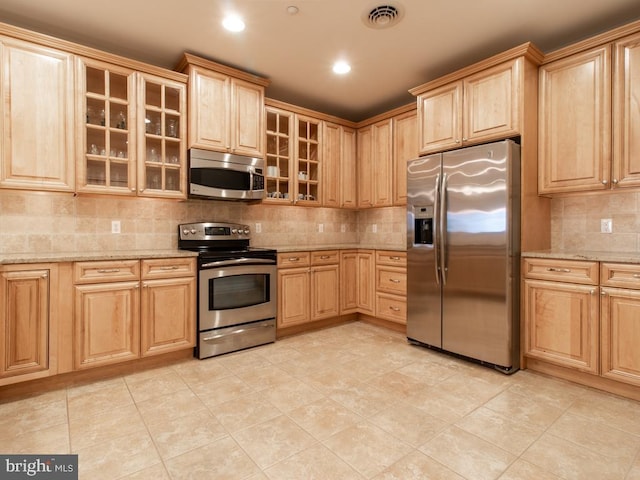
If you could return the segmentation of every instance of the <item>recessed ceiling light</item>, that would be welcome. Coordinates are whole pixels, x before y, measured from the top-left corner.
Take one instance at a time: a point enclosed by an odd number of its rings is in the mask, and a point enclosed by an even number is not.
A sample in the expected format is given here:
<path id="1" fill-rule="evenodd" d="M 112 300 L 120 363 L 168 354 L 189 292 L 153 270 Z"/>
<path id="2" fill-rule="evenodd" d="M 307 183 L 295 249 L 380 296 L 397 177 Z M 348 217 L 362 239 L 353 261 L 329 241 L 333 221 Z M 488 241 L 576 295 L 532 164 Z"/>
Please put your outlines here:
<path id="1" fill-rule="evenodd" d="M 235 14 L 230 14 L 224 18 L 222 23 L 225 29 L 232 32 L 242 32 L 245 28 L 245 24 L 241 17 Z"/>
<path id="2" fill-rule="evenodd" d="M 337 74 L 345 74 L 351 71 L 351 66 L 345 61 L 337 61 L 333 66 L 333 72 Z"/>

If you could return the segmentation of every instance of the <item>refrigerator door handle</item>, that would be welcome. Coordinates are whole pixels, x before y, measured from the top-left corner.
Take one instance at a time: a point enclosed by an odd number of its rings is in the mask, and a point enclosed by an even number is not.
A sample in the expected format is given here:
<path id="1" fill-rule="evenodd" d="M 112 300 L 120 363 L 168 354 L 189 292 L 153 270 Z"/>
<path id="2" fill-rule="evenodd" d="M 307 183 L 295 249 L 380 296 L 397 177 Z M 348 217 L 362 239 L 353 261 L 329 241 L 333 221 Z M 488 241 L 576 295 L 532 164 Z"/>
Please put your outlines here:
<path id="1" fill-rule="evenodd" d="M 446 285 L 447 277 L 446 252 L 447 238 L 447 224 L 446 220 L 447 208 L 446 201 L 447 197 L 446 193 L 447 189 L 447 175 L 445 172 L 442 177 L 442 182 L 440 188 L 440 193 L 438 218 L 439 240 L 439 245 L 440 267 L 442 286 Z"/>
<path id="2" fill-rule="evenodd" d="M 434 190 L 435 191 L 434 200 L 434 227 L 433 244 L 435 256 L 435 260 L 434 265 L 435 273 L 436 285 L 440 285 L 440 279 L 441 275 L 440 270 L 439 245 L 440 244 L 439 240 L 440 230 L 438 221 L 439 217 L 440 193 L 440 174 L 436 175 Z"/>

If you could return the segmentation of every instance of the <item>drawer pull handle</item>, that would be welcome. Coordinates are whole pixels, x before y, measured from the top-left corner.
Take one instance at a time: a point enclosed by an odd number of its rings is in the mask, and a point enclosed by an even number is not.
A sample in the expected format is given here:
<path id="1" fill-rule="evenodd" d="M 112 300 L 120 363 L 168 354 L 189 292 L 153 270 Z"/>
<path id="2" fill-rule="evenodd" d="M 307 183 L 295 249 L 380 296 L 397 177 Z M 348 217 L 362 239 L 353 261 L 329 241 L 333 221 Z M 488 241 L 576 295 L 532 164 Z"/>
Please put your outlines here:
<path id="1" fill-rule="evenodd" d="M 300 258 L 298 257 L 290 257 L 289 256 L 288 261 L 292 262 L 296 262 L 300 260 Z"/>
<path id="2" fill-rule="evenodd" d="M 565 268 L 560 268 L 551 267 L 547 268 L 547 271 L 554 272 L 566 273 L 570 273 L 571 271 L 571 269 Z"/>
<path id="3" fill-rule="evenodd" d="M 324 259 L 328 259 L 331 257 L 328 255 L 323 255 L 319 258 Z"/>
<path id="4" fill-rule="evenodd" d="M 396 283 L 400 283 L 400 280 L 391 278 L 390 281 L 390 282 L 398 284 Z"/>
<path id="5" fill-rule="evenodd" d="M 388 258 L 390 258 L 390 260 L 394 260 L 395 261 L 400 260 L 400 257 L 396 256 L 392 256 Z"/>
<path id="6" fill-rule="evenodd" d="M 101 274 L 108 273 L 116 273 L 120 272 L 120 269 L 118 268 L 115 268 L 111 269 L 98 269 L 98 273 L 103 273 Z"/>
<path id="7" fill-rule="evenodd" d="M 638 273 L 634 274 L 633 275 L 632 274 L 633 278 L 638 279 L 640 279 L 640 274 L 636 274 Z"/>
<path id="8" fill-rule="evenodd" d="M 401 311 L 400 310 L 400 308 L 398 307 L 391 306 L 389 307 L 392 311 L 397 312 Z"/>
<path id="9" fill-rule="evenodd" d="M 159 269 L 164 270 L 174 270 L 178 269 L 178 266 L 174 265 L 170 266 L 163 266 Z"/>

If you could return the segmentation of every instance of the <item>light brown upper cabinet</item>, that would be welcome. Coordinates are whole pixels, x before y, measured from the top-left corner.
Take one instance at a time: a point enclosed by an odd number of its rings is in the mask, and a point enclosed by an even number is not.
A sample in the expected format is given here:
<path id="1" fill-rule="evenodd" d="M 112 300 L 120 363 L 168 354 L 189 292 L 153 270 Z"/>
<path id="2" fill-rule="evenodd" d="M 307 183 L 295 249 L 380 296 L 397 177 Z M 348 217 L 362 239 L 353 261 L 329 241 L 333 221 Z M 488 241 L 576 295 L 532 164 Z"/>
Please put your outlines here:
<path id="1" fill-rule="evenodd" d="M 331 122 L 325 121 L 323 135 L 323 173 L 322 178 L 323 206 L 347 208 L 355 208 L 357 204 L 356 191 L 356 134 L 354 129 Z"/>
<path id="2" fill-rule="evenodd" d="M 74 88 L 73 55 L 54 49 L 11 38 L 0 36 L 0 68 L 2 75 L 0 82 L 0 129 L 2 133 L 0 163 L 0 186 L 10 188 L 61 191 L 73 191 L 75 178 L 74 167 Z"/>
<path id="3" fill-rule="evenodd" d="M 633 24 L 551 54 L 540 70 L 539 193 L 546 194 L 604 190 L 640 186 L 640 111 L 637 100 L 640 90 L 640 33 Z M 634 27 L 636 32 L 628 35 Z"/>
<path id="4" fill-rule="evenodd" d="M 421 154 L 436 152 L 495 139 L 517 135 L 519 131 L 519 82 L 522 59 L 513 59 L 455 82 L 418 95 L 419 150 Z"/>
<path id="5" fill-rule="evenodd" d="M 614 62 L 615 67 L 613 91 L 614 95 L 613 110 L 613 170 L 612 185 L 620 187 L 631 186 L 635 187 L 640 186 L 640 38 L 640 32 L 624 38 L 614 44 Z"/>
<path id="6" fill-rule="evenodd" d="M 608 189 L 611 154 L 611 91 L 610 87 L 611 67 L 611 55 L 610 46 L 606 45 L 560 59 L 544 65 L 540 69 L 539 120 L 539 190 L 540 194 Z"/>
<path id="7" fill-rule="evenodd" d="M 358 181 L 358 208 L 388 206 L 392 205 L 393 132 L 392 119 L 388 118 L 358 129 L 357 151 L 358 161 L 357 167 Z"/>
<path id="8" fill-rule="evenodd" d="M 177 69 L 189 75 L 189 146 L 262 158 L 264 154 L 264 89 L 270 82 L 266 79 L 189 54 L 185 54 Z"/>
<path id="9" fill-rule="evenodd" d="M 535 86 L 535 80 L 531 81 L 532 65 L 538 65 L 543 59 L 543 53 L 530 43 L 526 43 L 519 46 L 447 75 L 414 88 L 409 92 L 417 96 L 419 154 L 426 154 L 458 148 L 464 146 L 521 135 L 524 127 L 524 115 L 527 85 Z"/>
<path id="10" fill-rule="evenodd" d="M 418 145 L 417 114 L 415 110 L 393 117 L 393 205 L 406 205 L 407 195 L 407 161 L 418 156 Z"/>
<path id="11" fill-rule="evenodd" d="M 78 192 L 105 193 L 136 195 L 136 152 L 135 117 L 136 113 L 135 96 L 136 87 L 135 72 L 130 69 L 85 58 L 78 58 L 77 63 L 78 97 L 76 101 L 78 126 L 77 145 L 78 157 L 76 187 Z"/>

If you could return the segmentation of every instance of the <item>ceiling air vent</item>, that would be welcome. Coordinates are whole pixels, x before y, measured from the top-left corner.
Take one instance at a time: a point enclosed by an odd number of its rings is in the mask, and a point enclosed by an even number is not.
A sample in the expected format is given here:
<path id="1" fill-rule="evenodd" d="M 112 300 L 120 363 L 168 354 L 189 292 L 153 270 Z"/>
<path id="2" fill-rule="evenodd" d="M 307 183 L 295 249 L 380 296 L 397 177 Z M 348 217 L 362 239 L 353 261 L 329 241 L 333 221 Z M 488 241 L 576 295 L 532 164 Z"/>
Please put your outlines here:
<path id="1" fill-rule="evenodd" d="M 363 14 L 363 20 L 366 25 L 371 28 L 380 29 L 389 28 L 399 22 L 402 18 L 403 14 L 399 7 L 391 4 L 384 4 L 372 8 Z"/>

